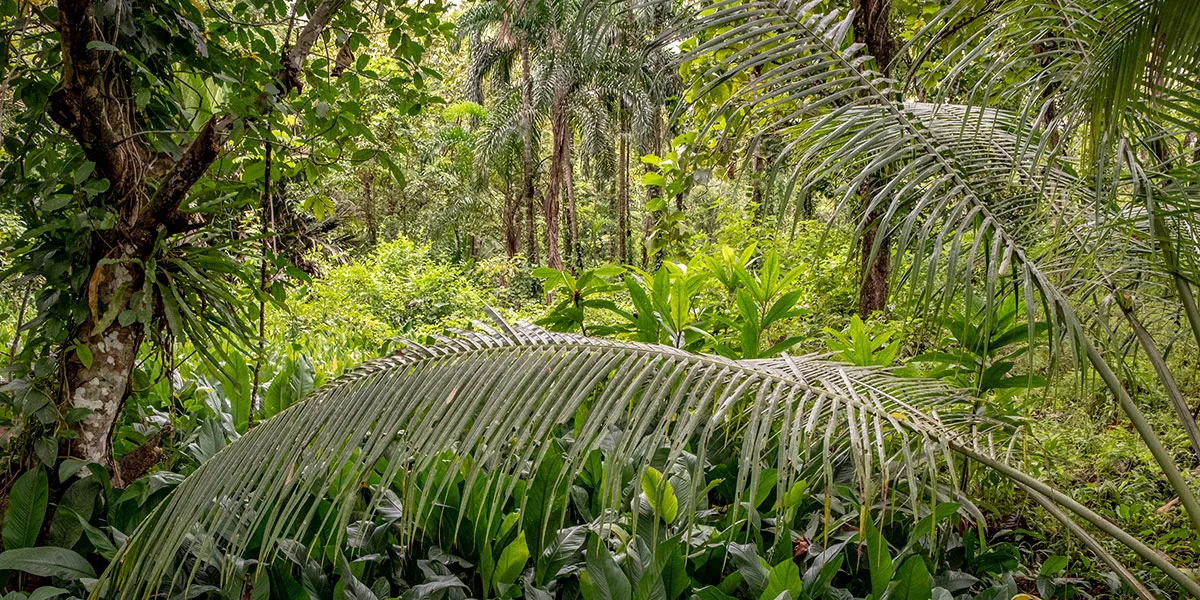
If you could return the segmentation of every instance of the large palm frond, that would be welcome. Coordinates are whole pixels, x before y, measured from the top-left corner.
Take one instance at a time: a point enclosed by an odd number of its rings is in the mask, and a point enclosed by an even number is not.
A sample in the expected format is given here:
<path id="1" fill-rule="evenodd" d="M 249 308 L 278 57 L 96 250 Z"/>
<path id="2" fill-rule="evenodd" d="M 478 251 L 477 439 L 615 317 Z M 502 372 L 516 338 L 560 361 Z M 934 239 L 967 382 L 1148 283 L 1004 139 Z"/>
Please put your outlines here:
<path id="1" fill-rule="evenodd" d="M 1111 133 L 1132 115 L 1143 114 L 1192 128 L 1200 112 L 1194 92 L 1200 76 L 1200 13 L 1191 0 L 996 0 L 981 4 L 972 0 L 960 0 L 947 5 L 910 44 L 918 51 L 918 70 L 911 75 L 948 96 L 966 97 L 972 104 L 996 103 L 1046 109 L 1046 103 L 1058 101 L 1057 116 L 1070 127 L 1090 126 L 1094 142 L 1115 143 Z M 957 88 L 968 68 L 982 69 L 970 90 Z M 939 55 L 931 66 L 923 66 L 924 59 Z"/>
<path id="2" fill-rule="evenodd" d="M 909 277 L 909 283 L 926 283 L 924 290 L 941 289 L 944 306 L 961 287 L 970 298 L 972 285 L 982 279 L 989 300 L 1004 277 L 1013 277 L 1012 287 L 1021 290 L 1030 323 L 1039 305 L 1107 385 L 1133 423 L 1181 499 L 1196 528 L 1200 531 L 1200 505 L 1171 457 L 1090 336 L 1067 292 L 1043 262 L 1047 232 L 1034 215 L 1054 208 L 1043 199 L 1049 186 L 1019 186 L 1011 174 L 1023 160 L 1018 154 L 998 169 L 990 165 L 996 154 L 994 145 L 972 143 L 969 133 L 990 114 L 966 109 L 950 129 L 931 118 L 929 108 L 898 101 L 892 81 L 866 69 L 867 58 L 858 54 L 861 45 L 845 43 L 853 19 L 815 10 L 821 2 L 800 3 L 783 0 L 726 0 L 715 4 L 676 30 L 696 40 L 689 56 L 703 66 L 692 87 L 692 107 L 699 107 L 711 126 L 723 119 L 729 123 L 756 115 L 755 138 L 785 129 L 790 140 L 781 155 L 792 154 L 813 178 L 845 173 L 843 208 L 867 178 L 880 177 L 887 181 L 860 215 L 880 214 L 878 226 L 895 235 L 898 255 L 912 253 L 909 275 L 925 271 L 926 277 Z M 942 286 L 931 285 L 944 273 Z"/>
<path id="3" fill-rule="evenodd" d="M 1181 578 L 1169 563 L 1089 510 L 1010 465 L 1006 439 L 1016 440 L 1011 429 L 961 409 L 956 395 L 939 384 L 803 357 L 738 362 L 660 346 L 600 340 L 502 324 L 505 332 L 465 334 L 434 347 L 410 346 L 398 355 L 368 363 L 242 437 L 197 470 L 140 526 L 103 576 L 100 587 L 131 598 L 147 597 L 164 584 L 182 585 L 206 562 L 228 569 L 221 556 L 238 556 L 253 542 L 263 549 L 259 560 L 270 561 L 281 540 L 322 521 L 344 532 L 350 509 L 364 488 L 373 494 L 372 506 L 385 501 L 387 482 L 401 480 L 405 530 L 412 534 L 413 516 L 428 510 L 442 481 L 417 488 L 405 477 L 446 459 L 466 468 L 463 501 L 472 494 L 489 493 L 490 510 L 499 512 L 517 477 L 535 470 L 557 446 L 548 443 L 559 429 L 574 427 L 555 478 L 571 481 L 588 452 L 605 442 L 610 460 L 640 469 L 656 451 L 668 450 L 668 464 L 687 449 L 702 457 L 709 446 L 734 445 L 739 453 L 738 492 L 755 488 L 766 467 L 776 467 L 781 490 L 802 475 L 816 482 L 829 481 L 836 467 L 848 471 L 865 504 L 889 495 L 885 481 L 915 510 L 932 498 L 956 493 L 953 452 L 983 462 L 1038 493 L 1039 497 L 1118 537 L 1148 561 Z M 627 494 L 613 477 L 601 491 L 605 508 L 615 508 Z M 332 499 L 319 517 L 311 493 Z M 197 560 L 180 561 L 180 552 L 190 552 Z M 545 518 L 543 532 L 558 525 Z"/>

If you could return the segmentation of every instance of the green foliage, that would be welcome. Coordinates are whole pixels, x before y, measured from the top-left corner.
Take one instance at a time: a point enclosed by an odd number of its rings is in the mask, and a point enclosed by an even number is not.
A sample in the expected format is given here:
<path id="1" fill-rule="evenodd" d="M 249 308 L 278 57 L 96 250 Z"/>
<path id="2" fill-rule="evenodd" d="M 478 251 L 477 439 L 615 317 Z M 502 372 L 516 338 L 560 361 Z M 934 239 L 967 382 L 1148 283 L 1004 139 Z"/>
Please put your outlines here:
<path id="1" fill-rule="evenodd" d="M 264 470 L 220 495 L 213 529 L 189 528 L 187 543 L 145 563 L 186 569 L 196 585 L 154 588 L 165 597 L 361 599 L 406 598 L 937 598 L 1084 597 L 1105 579 L 1115 597 L 1134 584 L 1115 563 L 1153 562 L 1176 581 L 1150 576 L 1154 594 L 1177 595 L 1200 548 L 1187 519 L 1194 476 L 1179 418 L 1161 409 L 1160 386 L 1195 404 L 1198 325 L 1188 304 L 1198 273 L 1194 240 L 1196 11 L 1185 1 L 1052 3 L 1024 0 L 998 10 L 972 2 L 892 2 L 881 18 L 900 42 L 887 79 L 839 3 L 612 6 L 487 1 L 452 7 L 385 3 L 337 10 L 301 67 L 283 63 L 316 5 L 261 1 L 206 7 L 172 1 L 95 9 L 84 61 L 63 54 L 67 4 L 0 2 L 4 99 L 0 148 L 0 341 L 7 352 L 0 395 L 0 464 L 7 496 L 0 569 L 14 598 L 81 597 L 186 474 L 203 477 L 231 453 Z M 466 346 L 414 347 L 474 324 L 488 304 L 556 331 L 610 338 L 568 342 L 580 355 L 529 352 L 491 370 L 454 357 L 455 380 L 407 387 L 377 421 L 365 418 L 355 395 L 316 391 L 366 361 L 394 354 L 394 386 L 421 375 L 413 354 L 452 355 Z M 115 414 L 108 467 L 79 459 L 80 426 L 93 415 L 73 376 L 103 365 L 103 332 L 135 331 L 127 392 Z M 1108 539 L 1096 541 L 1040 508 L 1012 472 L 972 468 L 1001 455 L 1068 490 L 1101 530 L 1114 523 L 1132 535 L 1135 555 Z M 102 148 L 67 122 L 71 67 L 97 63 L 109 109 L 85 112 L 131 119 Z M 186 188 L 169 220 L 144 215 L 206 124 L 221 121 L 217 155 Z M 856 317 L 859 252 L 892 259 L 889 314 Z M 325 401 L 341 411 L 256 453 L 251 426 L 300 420 Z M 932 381 L 880 381 L 861 368 L 899 366 L 896 375 L 923 375 L 964 391 L 927 403 Z M 562 234 L 567 268 L 541 268 L 536 257 L 550 234 Z M 790 389 L 767 415 L 768 379 L 819 387 L 799 401 Z M 950 427 L 963 436 L 918 447 L 911 427 Z M 285 500 L 241 512 L 279 481 L 291 486 Z M 561 207 L 561 232 L 538 207 L 554 184 Z M 762 369 L 735 387 L 712 367 Z M 516 325 L 520 343 L 535 348 L 553 335 Z M 126 178 L 104 156 L 115 148 L 132 159 Z M 245 524 L 280 513 L 297 517 L 275 529 Z M 817 367 L 802 351 L 825 351 L 843 365 Z M 362 437 L 338 439 L 342 424 L 357 423 Z M 546 392 L 535 400 L 504 404 L 530 388 Z M 520 179 L 527 139 L 532 189 Z M 710 419 L 711 437 L 681 435 Z M 1085 359 L 1109 391 L 1092 390 Z M 982 460 L 946 456 L 986 447 Z M 559 381 L 549 376 L 566 365 L 578 372 Z M 270 453 L 304 438 L 292 455 Z M 477 416 L 467 398 L 491 403 Z M 941 494 L 921 495 L 928 476 Z"/>
<path id="2" fill-rule="evenodd" d="M 810 314 L 800 303 L 804 291 L 793 288 L 802 271 L 800 266 L 784 272 L 779 255 L 773 251 L 765 252 L 756 270 L 753 245 L 739 254 L 724 246 L 716 255 L 698 256 L 687 264 L 666 262 L 653 273 L 634 268 L 603 267 L 584 271 L 578 279 L 565 272 L 543 269 L 534 272 L 548 288 L 564 295 L 539 323 L 553 330 L 615 335 L 642 342 L 664 344 L 695 351 L 704 351 L 737 358 L 755 358 L 777 355 L 802 341 L 798 336 L 780 338 L 774 332 L 795 319 Z M 600 313 L 589 325 L 587 308 Z"/>
<path id="3" fill-rule="evenodd" d="M 43 525 L 49 500 L 48 477 L 43 467 L 28 471 L 16 480 L 8 494 L 9 502 L 4 516 L 3 529 L 3 538 L 4 548 L 10 550 L 28 548 L 34 545 Z"/>
<path id="4" fill-rule="evenodd" d="M 1046 386 L 1046 377 L 1031 372 L 1023 375 L 1010 373 L 1018 364 L 1017 359 L 1033 351 L 1036 345 L 1045 341 L 1048 325 L 1042 321 L 1028 322 L 1025 311 L 1014 295 L 1007 295 L 993 305 L 977 298 L 972 301 L 967 311 L 953 311 L 944 323 L 954 343 L 944 345 L 948 350 L 928 352 L 914 358 L 915 361 L 931 362 L 938 365 L 929 375 L 949 379 L 955 384 L 972 390 L 976 396 L 985 397 L 998 390 L 1016 390 Z M 1026 365 L 1033 364 L 1030 357 Z"/>
<path id="5" fill-rule="evenodd" d="M 899 335 L 899 331 L 894 325 L 884 324 L 873 321 L 868 325 L 857 315 L 853 315 L 845 333 L 826 328 L 825 332 L 830 336 L 827 342 L 829 348 L 839 360 L 860 366 L 891 366 L 899 353 L 900 343 L 892 338 Z"/>
<path id="6" fill-rule="evenodd" d="M 309 357 L 320 357 L 322 371 L 335 374 L 364 360 L 386 353 L 390 340 L 399 337 L 419 338 L 454 327 L 470 327 L 471 319 L 482 313 L 483 306 L 493 302 L 493 297 L 461 267 L 434 259 L 428 247 L 402 238 L 379 246 L 367 256 L 350 264 L 333 266 L 297 300 L 274 327 L 286 338 L 307 340 L 305 347 Z"/>

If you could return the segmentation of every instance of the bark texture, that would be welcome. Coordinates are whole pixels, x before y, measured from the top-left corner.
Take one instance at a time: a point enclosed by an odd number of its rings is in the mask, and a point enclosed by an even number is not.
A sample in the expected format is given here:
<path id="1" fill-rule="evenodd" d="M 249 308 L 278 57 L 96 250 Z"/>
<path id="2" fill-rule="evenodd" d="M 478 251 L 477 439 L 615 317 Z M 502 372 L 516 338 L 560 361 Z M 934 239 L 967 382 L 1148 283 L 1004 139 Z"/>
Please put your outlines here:
<path id="1" fill-rule="evenodd" d="M 629 198 L 630 192 L 629 176 L 630 164 L 629 158 L 630 150 L 629 114 L 622 108 L 619 140 L 618 173 L 616 208 L 618 223 L 617 234 L 613 250 L 613 259 L 621 265 L 629 261 L 628 242 L 630 230 Z"/>
<path id="2" fill-rule="evenodd" d="M 566 90 L 557 90 L 551 108 L 551 122 L 553 141 L 553 148 L 548 186 L 543 208 L 543 217 L 545 221 L 547 266 L 554 269 L 564 269 L 564 264 L 560 251 L 560 227 L 559 223 L 560 201 L 560 194 L 566 175 L 565 171 L 569 166 L 569 142 L 570 132 Z"/>
<path id="3" fill-rule="evenodd" d="M 520 250 L 519 199 L 515 197 L 510 184 L 506 180 L 504 184 L 504 198 L 503 221 L 506 254 L 510 258 L 514 257 Z"/>
<path id="4" fill-rule="evenodd" d="M 889 289 L 891 244 L 888 235 L 877 241 L 879 224 L 884 212 L 871 207 L 875 191 L 881 187 L 880 177 L 876 174 L 864 181 L 860 188 L 860 193 L 863 222 L 868 224 L 861 238 L 861 280 L 859 312 L 864 317 L 875 311 L 886 310 Z M 897 51 L 897 44 L 892 34 L 890 20 L 890 0 L 854 0 L 852 4 L 856 11 L 854 19 L 854 37 L 856 42 L 865 44 L 869 53 L 874 57 L 877 69 L 886 76 L 890 76 Z"/>
<path id="5" fill-rule="evenodd" d="M 573 143 L 572 136 L 568 135 L 566 143 L 568 149 L 563 174 L 563 184 L 564 194 L 567 198 L 568 214 L 568 226 L 570 238 L 570 251 L 572 255 L 572 270 L 574 274 L 583 270 L 582 245 L 579 235 L 577 207 L 573 179 Z"/>
<path id="6" fill-rule="evenodd" d="M 538 263 L 538 251 L 536 237 L 536 226 L 534 204 L 533 122 L 531 61 L 528 34 L 522 34 L 520 52 L 522 73 L 521 90 L 523 143 L 522 148 L 522 178 L 521 203 L 526 209 L 526 246 L 527 258 L 530 263 Z"/>

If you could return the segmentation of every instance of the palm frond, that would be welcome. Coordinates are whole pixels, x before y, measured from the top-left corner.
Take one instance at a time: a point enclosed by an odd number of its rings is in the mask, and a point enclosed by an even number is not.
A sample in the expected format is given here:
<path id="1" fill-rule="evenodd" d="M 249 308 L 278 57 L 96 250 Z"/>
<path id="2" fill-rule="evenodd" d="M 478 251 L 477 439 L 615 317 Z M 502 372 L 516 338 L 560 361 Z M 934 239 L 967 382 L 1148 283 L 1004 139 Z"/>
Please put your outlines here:
<path id="1" fill-rule="evenodd" d="M 918 69 L 910 75 L 915 81 L 939 91 L 942 98 L 959 97 L 977 106 L 1019 106 L 1033 118 L 1046 121 L 1068 133 L 1089 128 L 1088 143 L 1097 150 L 1116 147 L 1119 130 L 1126 130 L 1141 116 L 1152 115 L 1157 122 L 1170 122 L 1194 132 L 1200 111 L 1194 92 L 1200 77 L 1200 13 L 1191 0 L 1031 0 L 978 2 L 961 0 L 948 5 L 908 46 L 918 51 Z M 983 70 L 971 90 L 957 87 L 967 69 Z M 921 66 L 926 57 L 941 55 L 931 66 Z"/>
<path id="2" fill-rule="evenodd" d="M 702 457 L 708 448 L 725 444 L 739 448 L 738 494 L 755 487 L 767 466 L 776 466 L 781 490 L 803 475 L 831 485 L 835 468 L 848 469 L 866 504 L 898 493 L 914 507 L 934 496 L 956 495 L 954 452 L 991 466 L 1129 546 L 1148 561 L 1181 578 L 1174 567 L 1094 513 L 1009 464 L 1019 432 L 975 415 L 951 390 L 931 381 L 898 379 L 882 371 L 851 367 L 808 356 L 739 362 L 660 346 L 600 340 L 501 323 L 504 333 L 471 333 L 430 348 L 413 344 L 396 356 L 369 362 L 242 437 L 198 469 L 140 526 L 103 576 L 97 590 L 119 590 L 120 597 L 146 598 L 162 586 L 180 588 L 206 560 L 216 568 L 231 569 L 225 556 L 239 556 L 254 542 L 265 564 L 279 551 L 279 541 L 319 522 L 343 533 L 353 503 L 365 489 L 374 507 L 386 500 L 387 482 L 401 481 L 404 531 L 413 534 L 414 516 L 429 510 L 442 481 L 416 487 L 411 476 L 442 460 L 467 467 L 462 501 L 472 494 L 486 493 L 496 514 L 519 476 L 534 472 L 558 446 L 548 443 L 562 427 L 574 431 L 563 451 L 558 481 L 573 480 L 588 452 L 605 443 L 611 461 L 641 469 L 656 451 L 667 450 L 669 463 L 690 447 Z M 629 492 L 610 480 L 602 492 L 606 509 L 618 506 Z M 319 517 L 311 493 L 332 499 Z M 1181 584 L 1198 593 L 1200 587 L 1183 577 Z M 185 550 L 198 559 L 180 561 Z"/>
<path id="3" fill-rule="evenodd" d="M 858 55 L 859 45 L 845 43 L 852 19 L 815 10 L 819 2 L 725 0 L 678 29 L 686 36 L 699 36 L 690 57 L 701 62 L 713 54 L 723 57 L 706 67 L 693 83 L 691 96 L 696 102 L 715 92 L 717 108 L 708 110 L 710 126 L 722 119 L 731 123 L 756 113 L 755 138 L 784 131 L 790 140 L 780 155 L 797 155 L 796 164 L 806 169 L 808 183 L 836 172 L 847 174 L 838 213 L 851 209 L 850 201 L 868 178 L 880 178 L 887 183 L 871 195 L 870 204 L 854 215 L 866 228 L 869 215 L 881 215 L 877 223 L 895 238 L 897 255 L 912 254 L 910 267 L 907 282 L 923 290 L 939 290 L 944 311 L 960 289 L 970 298 L 977 278 L 982 279 L 989 303 L 1003 278 L 1012 277 L 1011 287 L 1021 290 L 1030 324 L 1039 305 L 1077 352 L 1098 373 L 1135 426 L 1179 496 L 1196 528 L 1200 531 L 1200 505 L 1171 457 L 1088 333 L 1071 298 L 1044 263 L 1045 235 L 1063 235 L 1039 226 L 1032 213 L 1054 209 L 1041 198 L 1047 186 L 1014 186 L 1011 175 L 1025 160 L 1018 153 L 996 168 L 991 162 L 997 158 L 995 144 L 975 144 L 968 133 L 989 117 L 996 131 L 996 114 L 966 109 L 946 136 L 946 125 L 931 120 L 928 108 L 897 102 L 891 80 L 865 69 L 866 57 Z M 882 236 L 876 236 L 876 246 L 863 251 L 879 252 Z"/>

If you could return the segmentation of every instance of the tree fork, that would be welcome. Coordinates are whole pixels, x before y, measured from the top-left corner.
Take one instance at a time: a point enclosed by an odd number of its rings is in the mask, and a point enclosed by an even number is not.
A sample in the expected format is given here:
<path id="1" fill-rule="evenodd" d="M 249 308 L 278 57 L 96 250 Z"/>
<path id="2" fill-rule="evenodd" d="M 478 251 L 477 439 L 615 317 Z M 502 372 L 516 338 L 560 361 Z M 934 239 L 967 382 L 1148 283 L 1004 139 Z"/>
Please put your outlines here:
<path id="1" fill-rule="evenodd" d="M 89 314 L 74 335 L 84 353 L 72 352 L 65 360 L 63 405 L 92 411 L 75 425 L 77 433 L 70 452 L 112 470 L 114 485 L 126 484 L 112 458 L 112 435 L 124 403 L 145 331 L 141 323 L 122 325 L 113 316 L 122 309 L 147 276 L 142 265 L 154 255 L 160 237 L 185 231 L 191 226 L 181 206 L 193 185 L 201 179 L 218 156 L 235 118 L 231 115 L 214 116 L 201 127 L 178 160 L 149 149 L 139 137 L 132 97 L 132 75 L 120 54 L 91 47 L 93 41 L 106 43 L 91 0 L 60 0 L 58 28 L 62 57 L 62 81 L 50 99 L 49 116 L 78 142 L 86 158 L 96 164 L 96 175 L 108 179 L 111 185 L 104 198 L 121 216 L 115 229 L 93 235 L 88 290 Z M 335 14 L 348 4 L 348 0 L 325 0 L 312 10 L 295 44 L 284 53 L 278 78 L 285 94 L 302 86 L 300 75 L 306 57 Z M 264 93 L 260 105 L 264 111 L 269 104 Z"/>

